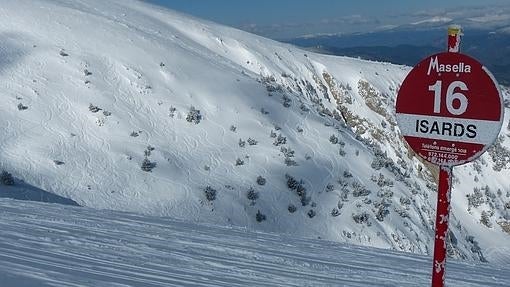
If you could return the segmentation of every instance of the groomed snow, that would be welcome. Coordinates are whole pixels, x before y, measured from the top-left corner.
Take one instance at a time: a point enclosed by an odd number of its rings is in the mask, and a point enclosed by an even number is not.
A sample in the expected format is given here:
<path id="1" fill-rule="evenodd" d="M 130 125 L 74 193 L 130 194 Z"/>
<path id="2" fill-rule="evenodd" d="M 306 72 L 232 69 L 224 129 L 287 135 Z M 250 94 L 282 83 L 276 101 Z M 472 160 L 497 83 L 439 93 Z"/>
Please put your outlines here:
<path id="1" fill-rule="evenodd" d="M 421 287 L 429 285 L 431 264 L 429 257 L 336 243 L 322 240 L 305 239 L 268 233 L 251 232 L 241 228 L 194 224 L 166 218 L 146 216 L 137 214 L 51 204 L 0 199 L 0 286 L 12 287 L 55 286 L 127 287 L 184 286 L 228 286 L 336 286 Z M 451 260 L 447 264 L 447 284 L 451 287 L 484 287 L 507 286 L 510 281 L 510 269 L 499 265 L 462 263 Z"/>

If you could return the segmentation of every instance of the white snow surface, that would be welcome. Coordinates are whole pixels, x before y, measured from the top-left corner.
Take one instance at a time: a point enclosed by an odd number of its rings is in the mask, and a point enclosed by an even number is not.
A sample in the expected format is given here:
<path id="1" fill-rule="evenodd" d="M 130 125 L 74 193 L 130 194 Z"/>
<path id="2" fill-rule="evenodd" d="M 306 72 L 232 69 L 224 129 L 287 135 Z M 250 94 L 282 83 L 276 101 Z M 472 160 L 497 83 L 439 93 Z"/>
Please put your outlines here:
<path id="1" fill-rule="evenodd" d="M 434 235 L 436 171 L 416 158 L 401 139 L 395 120 L 394 107 L 396 92 L 410 67 L 315 54 L 237 30 L 136 1 L 3 0 L 0 6 L 0 123 L 0 168 L 14 175 L 16 185 L 8 187 L 0 184 L 0 196 L 65 203 L 77 203 L 83 206 L 168 217 L 195 223 L 238 226 L 251 230 L 278 233 L 284 236 L 314 238 L 430 255 Z M 510 264 L 510 210 L 510 167 L 508 106 L 498 147 L 471 164 L 455 168 L 450 240 L 450 258 L 479 260 L 502 264 Z M 297 192 L 288 188 L 286 174 L 296 179 L 307 190 L 302 204 Z M 199 124 L 185 120 L 192 106 L 200 112 L 202 118 Z M 145 156 L 155 165 L 151 172 L 142 171 L 141 166 Z M 204 192 L 207 186 L 217 190 L 215 201 L 208 201 Z M 468 194 L 472 199 L 475 189 L 481 190 L 474 205 L 468 203 Z M 272 135 L 285 137 L 286 143 L 276 146 Z M 254 201 L 246 197 L 251 187 L 258 196 Z M 238 141 L 256 140 L 258 144 L 241 146 Z M 258 175 L 266 179 L 264 186 L 257 183 Z M 338 137 L 338 144 L 331 143 L 331 135 Z M 289 204 L 297 209 L 289 213 Z M 509 92 L 503 88 L 507 101 Z"/>
<path id="2" fill-rule="evenodd" d="M 95 286 L 139 286 L 229 286 L 365 286 L 428 286 L 430 282 L 431 262 L 430 258 L 407 253 L 352 246 L 324 240 L 296 238 L 292 236 L 270 233 L 254 232 L 241 228 L 190 223 L 173 219 L 113 211 L 100 211 L 93 209 L 51 204 L 0 199 L 0 283 L 5 287 L 59 286 Z M 446 283 L 452 287 L 486 286 L 507 286 L 510 279 L 510 270 L 500 265 L 466 263 L 450 260 L 446 266 Z"/>

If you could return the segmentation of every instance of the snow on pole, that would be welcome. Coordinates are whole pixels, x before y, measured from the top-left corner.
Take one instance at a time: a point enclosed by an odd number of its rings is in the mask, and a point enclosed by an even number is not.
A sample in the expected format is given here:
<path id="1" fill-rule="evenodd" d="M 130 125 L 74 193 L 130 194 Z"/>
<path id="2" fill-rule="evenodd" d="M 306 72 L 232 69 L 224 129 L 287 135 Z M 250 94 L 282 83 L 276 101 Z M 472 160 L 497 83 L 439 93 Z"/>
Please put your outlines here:
<path id="1" fill-rule="evenodd" d="M 447 46 L 448 44 L 447 51 L 450 52 L 456 53 L 460 52 L 460 48 L 461 36 L 463 36 L 462 29 L 460 25 L 450 25 L 448 28 L 448 37 Z"/>

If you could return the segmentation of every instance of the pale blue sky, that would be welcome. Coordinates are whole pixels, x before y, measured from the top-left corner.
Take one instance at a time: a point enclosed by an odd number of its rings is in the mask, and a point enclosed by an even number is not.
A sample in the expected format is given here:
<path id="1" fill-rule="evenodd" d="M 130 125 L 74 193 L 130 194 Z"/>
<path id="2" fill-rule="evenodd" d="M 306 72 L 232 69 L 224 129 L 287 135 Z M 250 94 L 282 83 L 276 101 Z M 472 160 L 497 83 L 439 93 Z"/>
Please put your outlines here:
<path id="1" fill-rule="evenodd" d="M 411 15 L 418 20 L 420 16 L 427 17 L 432 15 L 455 11 L 456 7 L 468 8 L 474 6 L 510 5 L 509 0 L 379 0 L 242 0 L 146 0 L 146 1 L 220 23 L 253 31 L 257 33 L 276 38 L 285 38 L 291 36 L 307 34 L 363 31 L 368 30 L 372 27 L 399 24 L 398 21 L 406 22 Z"/>

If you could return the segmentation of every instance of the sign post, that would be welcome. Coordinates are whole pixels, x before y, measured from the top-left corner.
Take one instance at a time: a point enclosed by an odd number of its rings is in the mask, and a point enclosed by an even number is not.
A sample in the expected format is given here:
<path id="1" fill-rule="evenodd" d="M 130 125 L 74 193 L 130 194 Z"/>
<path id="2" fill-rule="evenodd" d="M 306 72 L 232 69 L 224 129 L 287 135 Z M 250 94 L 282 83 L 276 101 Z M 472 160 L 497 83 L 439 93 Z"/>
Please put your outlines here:
<path id="1" fill-rule="evenodd" d="M 466 55 L 460 53 L 461 26 L 453 25 L 448 28 L 447 52 L 429 56 L 416 65 L 410 72 L 402 84 L 398 94 L 396 106 L 397 122 L 402 134 L 409 145 L 421 158 L 440 167 L 438 188 L 435 233 L 432 281 L 432 287 L 444 287 L 449 214 L 451 193 L 452 172 L 453 166 L 464 164 L 474 160 L 486 151 L 495 141 L 501 128 L 504 116 L 503 104 L 499 86 L 490 72 L 476 60 Z"/>
<path id="2" fill-rule="evenodd" d="M 447 241 L 446 241 L 448 229 L 449 214 L 451 195 L 452 167 L 444 166 L 440 166 L 438 190 L 438 195 L 436 213 L 435 233 L 432 278 L 432 287 L 444 287 L 445 267 L 446 261 Z"/>

